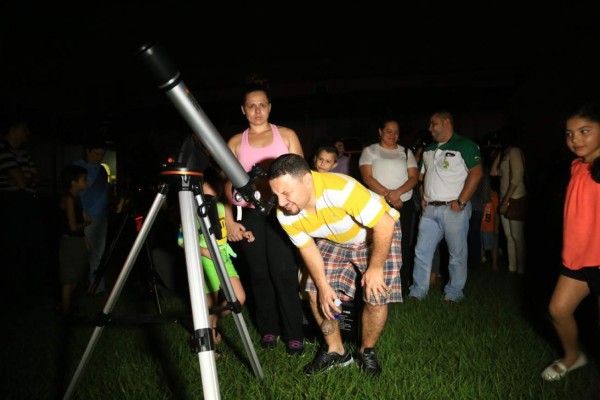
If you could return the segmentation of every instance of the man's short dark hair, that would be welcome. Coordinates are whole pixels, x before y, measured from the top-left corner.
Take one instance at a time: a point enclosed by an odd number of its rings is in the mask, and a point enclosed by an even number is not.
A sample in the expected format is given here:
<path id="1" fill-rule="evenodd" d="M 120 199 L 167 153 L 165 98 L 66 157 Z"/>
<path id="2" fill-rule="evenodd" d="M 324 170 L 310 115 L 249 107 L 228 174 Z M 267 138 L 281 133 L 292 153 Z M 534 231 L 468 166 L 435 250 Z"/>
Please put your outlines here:
<path id="1" fill-rule="evenodd" d="M 270 166 L 267 176 L 269 180 L 271 180 L 287 174 L 298 177 L 310 172 L 310 168 L 308 163 L 305 158 L 299 155 L 291 153 L 288 153 L 280 156 L 274 160 Z"/>
<path id="2" fill-rule="evenodd" d="M 437 114 L 442 120 L 447 119 L 449 120 L 453 127 L 454 125 L 454 118 L 452 113 L 447 109 L 439 109 L 432 114 L 432 115 L 436 115 Z"/>

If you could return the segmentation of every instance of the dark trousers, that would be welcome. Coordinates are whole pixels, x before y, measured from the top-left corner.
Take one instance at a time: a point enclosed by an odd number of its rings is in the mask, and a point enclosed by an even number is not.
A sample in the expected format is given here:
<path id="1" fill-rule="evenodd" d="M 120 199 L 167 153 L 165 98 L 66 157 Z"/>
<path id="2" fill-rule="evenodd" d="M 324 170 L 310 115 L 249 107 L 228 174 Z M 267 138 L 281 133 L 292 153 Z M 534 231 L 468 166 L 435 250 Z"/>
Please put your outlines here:
<path id="1" fill-rule="evenodd" d="M 399 211 L 401 224 L 402 236 L 401 244 L 402 248 L 402 264 L 401 273 L 402 289 L 404 293 L 408 293 L 408 289 L 412 282 L 412 278 L 414 262 L 414 257 L 415 239 L 417 216 L 415 205 L 412 199 L 404 202 L 402 207 Z"/>
<path id="2" fill-rule="evenodd" d="M 292 243 L 277 221 L 274 210 L 267 218 L 258 214 L 254 209 L 244 208 L 241 222 L 247 230 L 252 231 L 255 237 L 254 242 L 241 241 L 239 244 L 247 265 L 254 303 L 257 328 L 261 335 L 268 334 L 281 335 L 283 340 L 303 340 L 303 312 L 299 295 L 298 269 Z"/>

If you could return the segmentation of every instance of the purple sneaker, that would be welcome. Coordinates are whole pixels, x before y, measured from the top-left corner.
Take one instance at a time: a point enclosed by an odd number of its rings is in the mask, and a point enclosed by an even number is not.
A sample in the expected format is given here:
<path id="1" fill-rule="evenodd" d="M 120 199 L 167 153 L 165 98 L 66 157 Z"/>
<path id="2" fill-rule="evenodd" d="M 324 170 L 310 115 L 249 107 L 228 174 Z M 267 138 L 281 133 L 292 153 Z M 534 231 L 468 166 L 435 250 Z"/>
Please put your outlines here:
<path id="1" fill-rule="evenodd" d="M 260 341 L 260 343 L 261 347 L 267 349 L 271 349 L 275 348 L 277 343 L 278 337 L 277 335 L 270 334 L 267 334 L 263 335 Z"/>
<path id="2" fill-rule="evenodd" d="M 300 341 L 295 340 L 291 340 L 286 343 L 286 351 L 288 355 L 295 355 L 300 356 L 304 353 L 305 347 L 304 349 L 304 344 Z"/>

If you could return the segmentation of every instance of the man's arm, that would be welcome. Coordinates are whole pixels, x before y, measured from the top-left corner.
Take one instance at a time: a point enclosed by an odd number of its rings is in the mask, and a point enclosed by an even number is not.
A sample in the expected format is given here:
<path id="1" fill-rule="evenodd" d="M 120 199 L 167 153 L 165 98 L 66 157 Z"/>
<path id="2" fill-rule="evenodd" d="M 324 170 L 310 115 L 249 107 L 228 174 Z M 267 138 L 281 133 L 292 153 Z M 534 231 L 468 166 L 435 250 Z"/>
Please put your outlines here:
<path id="1" fill-rule="evenodd" d="M 309 244 L 299 249 L 300 254 L 313 281 L 317 289 L 317 295 L 322 312 L 329 319 L 333 319 L 333 310 L 338 309 L 334 302 L 337 298 L 337 294 L 332 288 L 326 280 L 324 260 L 313 239 L 311 237 Z"/>
<path id="2" fill-rule="evenodd" d="M 466 204 L 469 201 L 476 190 L 479 183 L 483 176 L 483 168 L 481 164 L 479 164 L 468 170 L 468 174 L 465 183 L 461 192 L 457 200 L 459 200 L 451 203 L 451 207 L 453 211 L 458 212 L 462 211 L 464 209 L 459 205 L 459 201 Z"/>
<path id="3" fill-rule="evenodd" d="M 427 204 L 424 195 L 424 178 L 425 174 L 421 171 L 418 176 L 418 181 L 421 183 L 418 188 L 420 196 L 421 202 L 421 209 L 423 209 L 424 210 Z"/>
<path id="4" fill-rule="evenodd" d="M 367 269 L 363 275 L 361 280 L 361 284 L 364 289 L 367 300 L 373 295 L 378 304 L 381 296 L 386 296 L 389 288 L 385 283 L 383 271 L 386 260 L 389 254 L 394 230 L 395 220 L 389 214 L 385 213 L 379 220 L 373 228 L 373 248 Z"/>

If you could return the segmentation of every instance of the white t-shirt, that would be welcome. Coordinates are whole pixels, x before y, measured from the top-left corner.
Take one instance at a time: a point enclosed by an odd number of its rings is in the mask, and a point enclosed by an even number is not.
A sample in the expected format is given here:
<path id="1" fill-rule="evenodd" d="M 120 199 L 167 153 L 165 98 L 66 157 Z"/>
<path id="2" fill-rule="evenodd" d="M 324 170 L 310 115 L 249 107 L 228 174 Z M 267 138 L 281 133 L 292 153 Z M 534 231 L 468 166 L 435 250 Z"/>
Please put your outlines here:
<path id="1" fill-rule="evenodd" d="M 417 162 L 411 150 L 405 151 L 404 147 L 399 145 L 394 149 L 387 149 L 383 147 L 377 142 L 364 148 L 359 159 L 359 166 L 366 165 L 371 165 L 373 177 L 387 189 L 393 190 L 403 185 L 408 179 L 407 168 L 417 168 Z M 403 202 L 410 200 L 412 197 L 412 189 L 404 193 L 400 197 Z"/>

